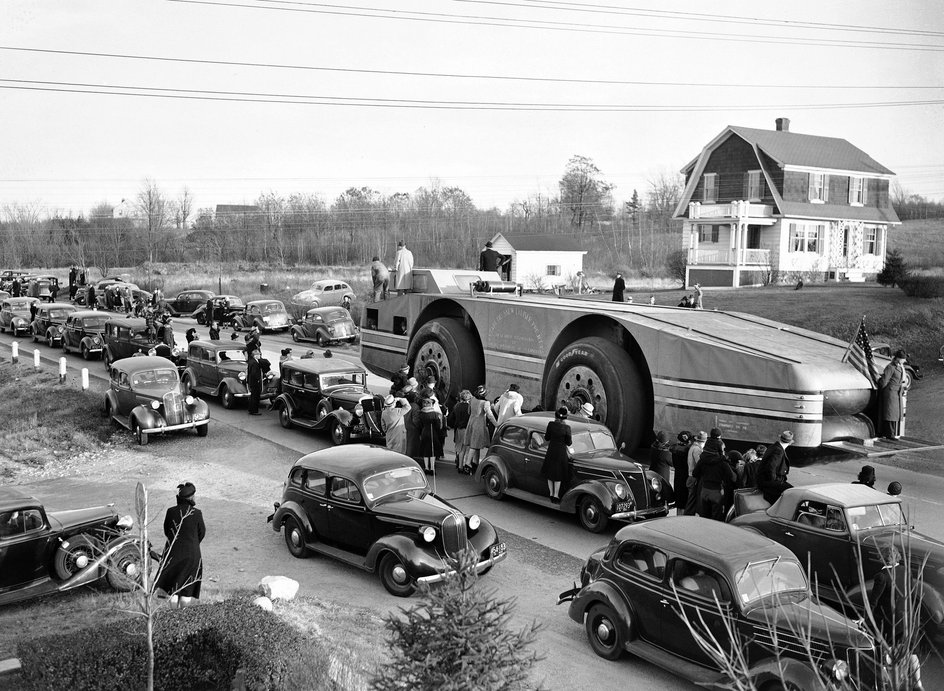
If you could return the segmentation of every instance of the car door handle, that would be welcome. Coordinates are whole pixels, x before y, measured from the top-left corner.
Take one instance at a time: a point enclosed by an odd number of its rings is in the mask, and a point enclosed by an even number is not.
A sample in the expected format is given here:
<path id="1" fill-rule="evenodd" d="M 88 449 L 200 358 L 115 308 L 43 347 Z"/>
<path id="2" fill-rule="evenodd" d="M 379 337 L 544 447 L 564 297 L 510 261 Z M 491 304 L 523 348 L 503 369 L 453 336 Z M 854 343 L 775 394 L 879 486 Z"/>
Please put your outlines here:
<path id="1" fill-rule="evenodd" d="M 668 600 L 663 598 L 658 602 L 663 605 L 669 605 L 670 603 Z"/>
<path id="2" fill-rule="evenodd" d="M 793 533 L 788 531 L 785 531 L 784 534 L 785 536 L 790 537 L 795 537 Z"/>

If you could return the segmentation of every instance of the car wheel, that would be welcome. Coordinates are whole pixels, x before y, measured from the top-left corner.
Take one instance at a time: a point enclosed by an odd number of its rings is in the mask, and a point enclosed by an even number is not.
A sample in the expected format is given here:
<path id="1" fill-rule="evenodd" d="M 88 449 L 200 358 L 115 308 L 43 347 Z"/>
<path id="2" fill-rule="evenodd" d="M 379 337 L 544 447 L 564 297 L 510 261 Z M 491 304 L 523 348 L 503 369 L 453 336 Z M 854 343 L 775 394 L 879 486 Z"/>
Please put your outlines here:
<path id="1" fill-rule="evenodd" d="M 576 341 L 568 346 L 555 358 L 546 387 L 544 404 L 545 410 L 555 410 L 569 401 L 589 402 L 595 407 L 594 418 L 606 424 L 619 442 L 624 442 L 629 450 L 639 447 L 646 431 L 652 429 L 651 404 L 648 400 L 636 364 L 628 353 L 612 341 L 599 337 L 590 337 Z"/>
<path id="2" fill-rule="evenodd" d="M 285 543 L 290 553 L 293 557 L 301 559 L 307 557 L 308 551 L 306 544 L 304 531 L 296 518 L 292 516 L 288 516 L 283 523 Z"/>
<path id="3" fill-rule="evenodd" d="M 137 546 L 133 544 L 126 544 L 121 547 L 109 558 L 106 578 L 110 588 L 120 592 L 130 592 L 141 582 L 142 569 L 140 552 Z"/>
<path id="4" fill-rule="evenodd" d="M 349 429 L 339 420 L 335 420 L 335 421 L 331 428 L 331 440 L 334 445 L 342 445 L 348 442 L 349 438 Z"/>
<path id="5" fill-rule="evenodd" d="M 91 354 L 87 346 L 83 345 L 80 350 L 81 356 L 84 360 L 88 361 L 91 357 Z M 67 348 L 65 352 L 68 352 Z"/>
<path id="6" fill-rule="evenodd" d="M 220 401 L 223 408 L 228 409 L 232 409 L 235 404 L 235 397 L 228 387 L 222 386 L 220 393 Z"/>
<path id="7" fill-rule="evenodd" d="M 586 618 L 585 625 L 587 634 L 591 647 L 598 656 L 608 660 L 616 660 L 622 655 L 624 647 L 623 635 L 616 615 L 608 605 L 599 603 L 592 606 Z"/>
<path id="8" fill-rule="evenodd" d="M 148 435 L 144 431 L 140 424 L 135 421 L 132 425 L 132 431 L 136 438 L 137 442 L 140 446 L 144 446 L 148 444 Z"/>
<path id="9" fill-rule="evenodd" d="M 234 331 L 239 332 L 241 328 L 241 324 L 238 320 L 234 319 L 231 323 L 232 327 Z"/>
<path id="10" fill-rule="evenodd" d="M 31 335 L 32 341 L 34 343 L 38 343 L 38 337 L 36 333 L 34 331 Z"/>
<path id="11" fill-rule="evenodd" d="M 203 326 L 201 325 L 206 325 L 206 320 L 204 314 L 205 313 L 201 313 L 197 315 L 196 320 L 197 324 Z"/>
<path id="12" fill-rule="evenodd" d="M 418 379 L 425 370 L 435 375 L 446 393 L 446 400 L 456 400 L 462 388 L 471 388 L 485 381 L 485 369 L 483 352 L 478 340 L 463 324 L 461 320 L 453 318 L 437 318 L 422 326 L 417 333 L 408 352 L 407 360 L 412 366 L 414 374 Z"/>
<path id="13" fill-rule="evenodd" d="M 294 343 L 299 343 L 300 339 L 299 336 L 298 331 L 293 329 L 291 332 L 291 336 Z"/>
<path id="14" fill-rule="evenodd" d="M 97 554 L 101 554 L 101 544 L 96 540 L 84 534 L 70 536 L 56 552 L 54 560 L 54 569 L 57 577 L 62 580 L 67 580 L 93 562 Z"/>
<path id="15" fill-rule="evenodd" d="M 396 555 L 388 552 L 381 559 L 379 570 L 379 577 L 386 590 L 393 595 L 399 597 L 409 597 L 415 590 L 415 584 L 402 562 Z"/>
<path id="16" fill-rule="evenodd" d="M 103 349 L 102 359 L 107 370 L 110 370 L 112 362 L 112 358 L 109 349 Z"/>
<path id="17" fill-rule="evenodd" d="M 494 467 L 489 467 L 484 471 L 482 476 L 486 494 L 491 498 L 497 500 L 503 499 L 506 487 L 506 484 L 500 472 Z"/>
<path id="18" fill-rule="evenodd" d="M 316 336 L 316 344 L 320 347 L 325 347 L 328 342 L 320 332 Z"/>
<path id="19" fill-rule="evenodd" d="M 200 437 L 207 437 L 209 428 L 209 423 L 206 424 L 197 426 L 196 428 L 197 436 Z"/>
<path id="20" fill-rule="evenodd" d="M 578 519 L 581 526 L 585 529 L 593 533 L 600 533 L 605 529 L 609 521 L 608 517 L 605 513 L 599 500 L 592 496 L 588 495 L 581 499 L 578 505 Z"/>
<path id="21" fill-rule="evenodd" d="M 52 334 L 48 334 L 46 339 L 47 345 L 50 348 L 55 348 L 55 340 Z"/>
<path id="22" fill-rule="evenodd" d="M 181 380 L 182 388 L 185 396 L 188 395 L 194 395 L 194 388 L 191 381 L 191 378 L 189 374 L 184 374 Z"/>
<path id="23" fill-rule="evenodd" d="M 283 404 L 279 408 L 279 420 L 282 427 L 286 429 L 290 429 L 293 425 L 289 411 L 288 406 Z"/>

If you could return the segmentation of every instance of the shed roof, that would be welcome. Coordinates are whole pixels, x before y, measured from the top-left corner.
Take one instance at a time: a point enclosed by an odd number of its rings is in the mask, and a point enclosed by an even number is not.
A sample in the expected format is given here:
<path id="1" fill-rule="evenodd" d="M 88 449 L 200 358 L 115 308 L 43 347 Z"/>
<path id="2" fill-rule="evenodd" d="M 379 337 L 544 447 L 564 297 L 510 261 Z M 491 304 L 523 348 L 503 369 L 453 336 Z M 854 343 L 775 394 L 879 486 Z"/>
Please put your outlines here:
<path id="1" fill-rule="evenodd" d="M 517 251 L 569 251 L 587 253 L 576 239 L 568 235 L 550 234 L 510 234 L 498 233 L 492 240 L 502 237 Z"/>

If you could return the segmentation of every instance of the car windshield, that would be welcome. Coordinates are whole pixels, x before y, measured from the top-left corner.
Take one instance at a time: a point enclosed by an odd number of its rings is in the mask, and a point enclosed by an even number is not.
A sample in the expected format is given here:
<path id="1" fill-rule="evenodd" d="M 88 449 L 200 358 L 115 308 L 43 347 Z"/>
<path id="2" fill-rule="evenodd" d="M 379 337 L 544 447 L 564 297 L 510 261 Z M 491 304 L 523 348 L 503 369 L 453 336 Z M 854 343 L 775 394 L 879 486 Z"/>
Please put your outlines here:
<path id="1" fill-rule="evenodd" d="M 276 313 L 285 311 L 284 305 L 279 302 L 273 302 L 271 303 L 267 303 L 261 306 L 262 311 L 265 313 Z"/>
<path id="2" fill-rule="evenodd" d="M 244 304 L 240 298 L 234 296 L 230 296 L 232 297 L 223 298 L 216 300 L 221 306 L 225 301 L 230 308 L 243 308 Z"/>
<path id="3" fill-rule="evenodd" d="M 418 467 L 404 467 L 389 470 L 370 476 L 365 480 L 363 485 L 365 497 L 370 501 L 377 501 L 386 496 L 400 492 L 426 489 L 428 486 L 425 474 Z"/>
<path id="4" fill-rule="evenodd" d="M 82 327 L 86 329 L 103 330 L 108 319 L 107 315 L 102 317 L 90 317 L 83 319 L 81 323 Z"/>
<path id="5" fill-rule="evenodd" d="M 736 576 L 736 586 L 741 603 L 746 605 L 771 597 L 780 599 L 789 594 L 806 596 L 808 592 L 808 584 L 805 574 L 797 562 L 784 560 L 779 558 L 750 563 Z"/>
<path id="6" fill-rule="evenodd" d="M 572 446 L 574 454 L 585 453 L 600 450 L 612 450 L 616 448 L 614 439 L 608 430 L 604 429 L 594 429 L 582 431 L 572 435 Z"/>
<path id="7" fill-rule="evenodd" d="M 354 384 L 363 386 L 365 383 L 365 375 L 360 372 L 349 372 L 347 373 L 336 373 L 320 376 L 320 388 L 324 389 L 336 386 Z"/>
<path id="8" fill-rule="evenodd" d="M 246 351 L 242 349 L 232 349 L 219 351 L 218 357 L 220 362 L 225 362 L 229 361 L 242 362 L 246 362 Z"/>
<path id="9" fill-rule="evenodd" d="M 131 377 L 131 383 L 132 389 L 139 391 L 145 391 L 151 394 L 164 393 L 175 389 L 179 381 L 177 371 L 172 369 L 156 369 L 152 370 L 144 370 L 134 373 Z"/>
<path id="10" fill-rule="evenodd" d="M 902 527 L 905 523 L 900 504 L 896 503 L 881 504 L 855 507 L 848 507 L 846 511 L 848 524 L 852 533 L 875 528 L 888 527 Z"/>
<path id="11" fill-rule="evenodd" d="M 66 309 L 56 309 L 50 311 L 50 319 L 63 320 L 68 316 L 72 310 Z"/>
<path id="12" fill-rule="evenodd" d="M 9 306 L 11 311 L 11 312 L 24 313 L 29 313 L 29 304 L 21 303 L 16 303 Z"/>

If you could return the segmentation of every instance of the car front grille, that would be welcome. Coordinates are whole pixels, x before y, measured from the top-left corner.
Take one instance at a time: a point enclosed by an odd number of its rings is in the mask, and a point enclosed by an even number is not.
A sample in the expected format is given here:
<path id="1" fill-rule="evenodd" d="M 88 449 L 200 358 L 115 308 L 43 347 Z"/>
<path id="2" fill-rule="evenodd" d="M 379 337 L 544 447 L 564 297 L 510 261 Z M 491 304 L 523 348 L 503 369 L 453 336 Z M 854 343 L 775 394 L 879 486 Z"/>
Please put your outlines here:
<path id="1" fill-rule="evenodd" d="M 453 556 L 457 555 L 467 547 L 468 541 L 465 517 L 460 513 L 452 513 L 443 520 L 442 527 L 443 542 L 446 553 Z"/>
<path id="2" fill-rule="evenodd" d="M 163 397 L 164 414 L 166 425 L 172 425 L 181 424 L 185 421 L 184 416 L 184 403 L 182 395 L 178 392 L 167 392 Z"/>

